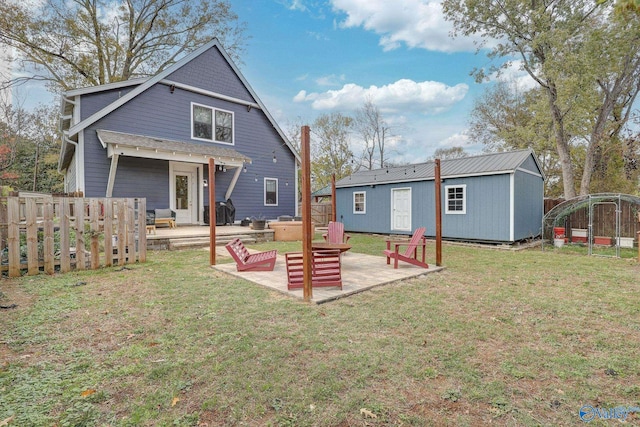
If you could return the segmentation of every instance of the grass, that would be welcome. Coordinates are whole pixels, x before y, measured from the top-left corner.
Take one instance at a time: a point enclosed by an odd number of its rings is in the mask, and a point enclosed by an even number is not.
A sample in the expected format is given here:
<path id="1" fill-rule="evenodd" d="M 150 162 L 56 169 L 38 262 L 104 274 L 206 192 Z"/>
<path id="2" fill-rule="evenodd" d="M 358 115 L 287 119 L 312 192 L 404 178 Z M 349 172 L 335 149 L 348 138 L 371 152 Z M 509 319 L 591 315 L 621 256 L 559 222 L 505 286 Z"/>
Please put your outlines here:
<path id="1" fill-rule="evenodd" d="M 247 425 L 254 426 L 367 426 L 484 425 L 552 426 L 581 424 L 577 411 L 586 403 L 595 407 L 640 406 L 640 360 L 637 356 L 637 338 L 640 333 L 640 267 L 635 260 L 579 256 L 556 250 L 506 251 L 444 244 L 445 272 L 382 287 L 320 306 L 308 305 L 208 268 L 208 251 L 152 252 L 146 264 L 53 276 L 34 276 L 0 282 L 0 302 L 19 304 L 16 309 L 0 311 L 0 424 L 23 426 L 205 426 Z M 357 251 L 378 254 L 384 245 L 380 236 L 354 235 L 351 241 Z M 299 250 L 299 242 L 256 245 L 255 249 L 277 247 L 280 252 Z M 640 424 L 640 413 L 627 416 L 629 424 Z M 607 425 L 608 420 L 594 420 L 591 425 Z"/>

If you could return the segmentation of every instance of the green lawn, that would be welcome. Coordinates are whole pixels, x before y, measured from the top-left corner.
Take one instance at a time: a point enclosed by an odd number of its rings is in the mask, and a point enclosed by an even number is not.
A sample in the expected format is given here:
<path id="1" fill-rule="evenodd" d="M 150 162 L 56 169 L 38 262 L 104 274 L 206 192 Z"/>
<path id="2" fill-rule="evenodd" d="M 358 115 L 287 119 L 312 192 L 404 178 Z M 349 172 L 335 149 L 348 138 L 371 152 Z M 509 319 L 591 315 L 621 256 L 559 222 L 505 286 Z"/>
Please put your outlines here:
<path id="1" fill-rule="evenodd" d="M 510 251 L 444 244 L 444 272 L 386 286 L 320 306 L 306 304 L 208 268 L 208 251 L 151 252 L 146 264 L 47 277 L 43 275 L 0 281 L 0 305 L 18 304 L 17 308 L 0 310 L 0 425 L 19 426 L 397 426 L 452 425 L 554 426 L 583 424 L 577 413 L 584 404 L 600 408 L 640 406 L 640 358 L 637 353 L 640 333 L 640 267 L 635 259 L 589 257 L 558 250 Z M 383 237 L 356 235 L 351 238 L 355 251 L 380 254 Z M 276 247 L 280 252 L 299 249 L 300 243 L 272 243 L 254 246 L 259 249 Z M 640 413 L 631 413 L 626 420 L 631 426 L 640 424 Z M 612 420 L 595 420 L 588 425 L 612 425 Z"/>

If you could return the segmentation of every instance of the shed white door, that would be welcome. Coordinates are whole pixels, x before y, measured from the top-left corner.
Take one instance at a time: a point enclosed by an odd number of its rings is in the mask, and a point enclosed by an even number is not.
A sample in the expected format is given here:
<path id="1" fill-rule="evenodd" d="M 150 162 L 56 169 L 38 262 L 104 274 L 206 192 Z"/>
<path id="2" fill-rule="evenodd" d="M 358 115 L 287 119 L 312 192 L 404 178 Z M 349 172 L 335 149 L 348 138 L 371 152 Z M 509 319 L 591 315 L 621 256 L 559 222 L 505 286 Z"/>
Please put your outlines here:
<path id="1" fill-rule="evenodd" d="M 391 206 L 392 210 L 391 215 L 391 226 L 392 230 L 411 231 L 411 188 L 400 188 L 391 190 Z"/>

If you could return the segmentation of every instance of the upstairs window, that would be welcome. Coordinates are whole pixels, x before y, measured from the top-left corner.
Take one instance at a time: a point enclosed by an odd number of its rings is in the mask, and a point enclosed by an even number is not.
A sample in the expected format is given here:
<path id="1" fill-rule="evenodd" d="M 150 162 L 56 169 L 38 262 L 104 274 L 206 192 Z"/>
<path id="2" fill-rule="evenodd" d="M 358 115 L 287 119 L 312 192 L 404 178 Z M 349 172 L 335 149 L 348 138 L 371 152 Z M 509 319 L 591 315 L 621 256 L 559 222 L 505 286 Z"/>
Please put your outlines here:
<path id="1" fill-rule="evenodd" d="M 461 185 L 459 186 L 445 186 L 446 200 L 446 214 L 466 214 L 466 185 Z"/>
<path id="2" fill-rule="evenodd" d="M 214 142 L 233 144 L 233 113 L 198 104 L 192 104 L 192 138 Z"/>

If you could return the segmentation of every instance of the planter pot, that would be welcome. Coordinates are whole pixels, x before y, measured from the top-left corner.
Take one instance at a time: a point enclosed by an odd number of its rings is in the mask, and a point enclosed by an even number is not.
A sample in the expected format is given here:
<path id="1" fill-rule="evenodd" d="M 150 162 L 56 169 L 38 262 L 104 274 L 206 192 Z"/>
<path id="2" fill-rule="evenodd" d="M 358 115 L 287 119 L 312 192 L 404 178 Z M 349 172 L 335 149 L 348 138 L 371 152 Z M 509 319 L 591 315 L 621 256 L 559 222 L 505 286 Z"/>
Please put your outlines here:
<path id="1" fill-rule="evenodd" d="M 554 246 L 558 248 L 560 248 L 564 246 L 565 241 L 564 237 L 560 237 L 562 238 L 554 238 Z"/>
<path id="2" fill-rule="evenodd" d="M 620 247 L 627 248 L 633 248 L 634 243 L 634 239 L 630 237 L 621 237 L 616 240 L 618 240 L 618 244 Z"/>
<path id="3" fill-rule="evenodd" d="M 253 220 L 252 223 L 252 228 L 255 230 L 265 230 L 266 220 Z"/>
<path id="4" fill-rule="evenodd" d="M 594 236 L 593 239 L 593 243 L 597 245 L 611 246 L 612 244 L 612 238 L 610 237 L 598 236 Z"/>
<path id="5" fill-rule="evenodd" d="M 565 234 L 565 228 L 563 227 L 554 227 L 553 229 L 553 233 L 554 239 L 557 238 L 564 238 Z"/>
<path id="6" fill-rule="evenodd" d="M 587 229 L 579 229 L 573 228 L 571 231 L 571 241 L 574 243 L 587 243 L 587 238 L 588 234 Z"/>

